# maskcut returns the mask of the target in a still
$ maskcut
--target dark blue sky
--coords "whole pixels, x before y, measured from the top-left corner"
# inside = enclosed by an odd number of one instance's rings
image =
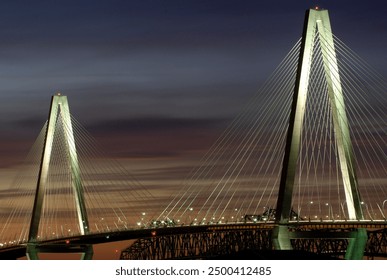
[[[68,97],[73,115],[107,146],[114,145],[112,153],[126,157],[178,155],[190,150],[205,150],[261,85],[301,35],[305,10],[318,5],[329,10],[334,33],[383,75],[387,74],[386,1],[287,1],[188,0],[182,1],[151,0],[133,1],[124,0],[40,1],[0,1],[0,136],[3,142],[0,149],[1,167],[17,163],[26,153],[47,117],[51,95],[60,92]]]

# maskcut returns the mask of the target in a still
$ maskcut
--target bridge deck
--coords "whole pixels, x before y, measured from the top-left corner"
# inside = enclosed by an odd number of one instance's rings
[[[149,238],[158,236],[162,236],[191,233],[198,233],[224,231],[253,230],[273,229],[277,224],[273,222],[259,222],[255,223],[219,224],[207,225],[185,226],[150,228],[135,229],[112,232],[106,232],[94,233],[82,236],[65,237],[57,239],[38,241],[36,245],[43,250],[51,246],[57,248],[62,247],[76,250],[77,246],[99,244],[127,240],[134,240],[142,238]],[[317,221],[298,221],[287,224],[290,229],[296,229],[302,231],[328,229],[348,229],[365,228],[371,231],[387,228],[387,221],[329,221],[325,222]],[[0,248],[0,258],[4,258],[4,256],[12,256],[15,254],[20,257],[25,254],[27,244],[21,244],[17,245]]]

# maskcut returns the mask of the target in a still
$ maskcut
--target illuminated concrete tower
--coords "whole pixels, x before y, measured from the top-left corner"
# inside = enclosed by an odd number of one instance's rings
[[[315,48],[314,43],[319,42],[321,51],[326,81],[332,114],[334,130],[334,135],[337,145],[340,168],[341,172],[346,200],[348,214],[349,220],[358,220],[363,219],[360,196],[358,190],[358,186],[353,152],[345,106],[342,90],[334,43],[329,19],[328,10],[309,9],[306,14],[294,92],[284,157],[283,162],[280,186],[276,210],[276,220],[279,225],[288,223],[292,205],[292,198],[297,162],[300,150],[301,135],[304,120],[305,108],[308,92],[309,78],[311,70],[313,54]],[[279,249],[291,249],[289,239],[287,236],[287,228],[279,226],[276,230],[273,241],[275,246]],[[319,41],[315,40],[315,36],[319,36]]]
[[[41,217],[45,191],[49,172],[54,136],[56,132],[58,120],[60,117],[63,124],[63,134],[65,138],[65,145],[68,150],[67,152],[72,181],[72,185],[74,192],[76,205],[76,209],[79,228],[81,236],[89,233],[89,228],[81,179],[76,147],[75,144],[72,126],[69,108],[67,97],[59,94],[52,96],[51,104],[46,133],[40,166],[34,203],[29,233],[29,241],[27,247],[27,257],[30,259],[38,259],[37,252],[50,251],[49,249],[43,249],[38,246],[38,233]],[[82,258],[90,258],[92,255],[92,249],[90,245],[80,250],[82,254]]]

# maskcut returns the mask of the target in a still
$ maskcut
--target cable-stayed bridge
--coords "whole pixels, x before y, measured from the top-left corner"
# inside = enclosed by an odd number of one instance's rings
[[[123,259],[199,258],[214,257],[250,250],[303,251],[355,259],[370,257],[387,256],[386,221],[387,205],[387,115],[386,81],[332,33],[327,10],[312,9],[307,11],[302,38],[297,42],[261,89],[218,139],[166,205],[137,181],[115,161],[103,156],[94,140],[71,115],[66,95],[53,95],[48,119],[32,148],[20,173],[9,190],[5,191],[1,199],[0,250],[4,254],[26,254],[31,259],[37,259],[40,252],[79,252],[85,258],[92,258],[93,244],[122,240],[137,239],[135,243],[121,253]]]

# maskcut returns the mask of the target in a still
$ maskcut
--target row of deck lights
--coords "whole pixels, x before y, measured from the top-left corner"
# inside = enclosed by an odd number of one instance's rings
[[[207,220],[204,216],[201,223],[198,223],[198,219],[196,218],[194,219],[194,223],[192,223],[193,225],[204,224],[205,224]],[[378,206],[383,216],[384,220],[386,220],[385,216],[383,214],[385,203],[387,203],[387,199],[383,201],[381,209],[378,204]],[[142,211],[141,216],[141,221],[136,224],[140,227],[143,222],[146,215],[146,213]],[[215,217],[212,217],[208,223],[209,224],[214,224],[216,219]],[[216,223],[222,224],[224,222],[225,218],[223,215],[220,220]],[[11,245],[16,244],[16,240],[12,241],[9,241],[7,245]],[[362,200],[361,205],[365,205],[368,212],[369,212],[368,205],[363,201]],[[325,203],[325,206],[330,207],[329,211],[330,211],[334,212],[331,210],[332,206],[328,203]],[[165,221],[160,221],[160,224],[164,225],[169,223]],[[0,247],[6,246],[7,242],[3,243],[0,243]],[[333,217],[333,212],[331,216],[331,214],[325,216],[326,218]],[[346,203],[345,202],[341,204],[342,209],[344,212],[344,207],[342,206]],[[157,221],[153,221],[153,226],[157,225]],[[67,230],[68,234],[72,231],[69,227]],[[192,211],[194,211],[193,207],[191,207],[187,210]],[[52,235],[56,235],[56,231],[52,231]],[[312,206],[315,203],[312,201],[309,202]],[[230,220],[234,220],[235,216],[232,216]],[[318,217],[316,214],[314,217],[316,220]],[[340,218],[340,215],[336,215],[337,218]],[[238,210],[237,208],[233,209],[237,212]],[[175,222],[180,223],[180,219]],[[252,221],[257,222],[256,218]],[[245,217],[241,216],[241,220]],[[303,219],[307,219],[306,215]],[[105,220],[101,217],[101,221]],[[371,217],[370,212],[369,215]],[[37,237],[40,238],[40,236]],[[20,239],[19,242],[21,242]],[[264,209],[266,208],[265,206]]]
[[[224,223],[225,217],[223,216],[216,222],[215,223],[216,218],[212,217],[208,223],[206,217],[203,218],[201,222],[198,222],[198,218],[194,218],[192,225],[195,225],[206,224],[206,222],[209,224],[219,223],[220,224]],[[329,213],[330,214],[326,215],[325,214],[325,218],[333,220],[336,218],[336,219],[340,219],[340,215],[338,214],[334,215],[332,207],[328,202],[324,205],[330,208],[328,209]],[[142,216],[141,221],[137,222],[137,225],[140,226],[142,225],[144,221],[144,216],[147,214],[144,212],[142,212]],[[168,221],[160,221],[159,223],[162,225],[168,224]],[[155,227],[158,223],[159,222],[155,221],[151,224]],[[384,211],[384,206],[386,202],[387,204],[387,199],[382,202],[384,203],[383,204],[382,208]],[[191,213],[194,209],[193,207],[189,207],[188,209]],[[231,221],[234,222],[235,220],[235,216],[231,216]],[[366,205],[368,211],[368,207],[366,203],[362,201],[361,203],[362,205]],[[342,210],[344,213],[344,209],[343,205],[345,202],[341,204]],[[314,219],[318,219],[319,217],[318,215],[314,215]],[[310,219],[310,217],[304,216],[302,217],[305,219]],[[310,205],[314,205],[314,201],[310,201]],[[257,222],[259,221],[255,218],[254,217],[253,222]],[[293,217],[293,220],[297,220],[299,218],[297,217]],[[180,219],[175,221],[179,224],[180,223]],[[235,208],[234,211],[237,212],[239,208]],[[244,216],[239,217],[243,220]],[[384,220],[386,220],[387,219],[383,216]],[[264,210],[267,208],[263,206]],[[372,219],[371,215],[369,214],[370,218]],[[166,214],[169,211],[165,211]],[[320,219],[322,219],[321,216]]]

